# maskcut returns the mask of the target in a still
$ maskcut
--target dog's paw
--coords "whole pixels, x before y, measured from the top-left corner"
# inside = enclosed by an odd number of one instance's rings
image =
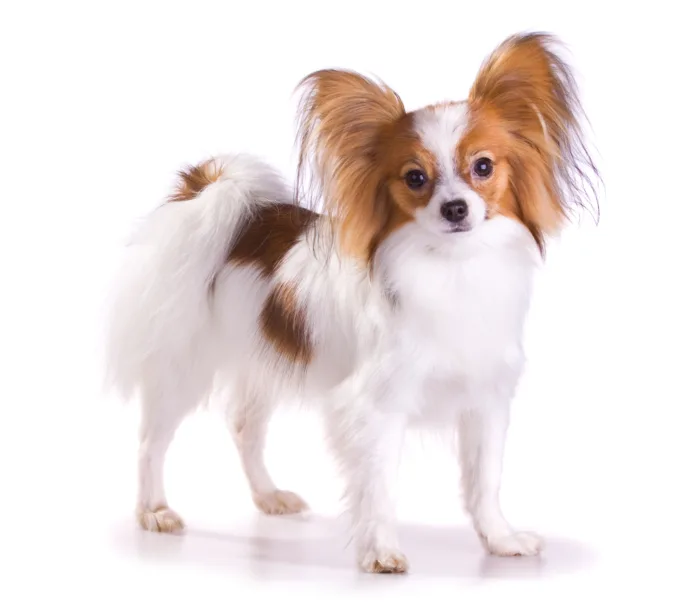
[[[307,503],[298,495],[289,491],[275,490],[270,492],[261,494],[254,494],[253,499],[255,504],[259,510],[268,515],[279,515],[300,513],[308,509]]]
[[[489,538],[485,540],[486,547],[491,554],[498,556],[533,556],[539,554],[544,547],[544,543],[542,538],[534,533],[528,532],[516,532],[507,535]]]
[[[141,527],[145,530],[153,532],[170,533],[177,533],[184,529],[184,523],[182,519],[178,514],[168,507],[160,507],[156,509],[139,508],[137,512],[138,521]]]
[[[408,572],[409,567],[407,559],[400,551],[393,549],[373,549],[366,552],[360,561],[360,567],[364,572],[371,573],[404,573]]]

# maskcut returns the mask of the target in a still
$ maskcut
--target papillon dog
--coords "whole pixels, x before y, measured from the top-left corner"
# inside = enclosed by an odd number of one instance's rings
[[[484,61],[466,98],[407,111],[399,95],[382,82],[350,71],[323,69],[302,79],[298,132],[298,174],[294,188],[261,159],[244,154],[215,157],[181,171],[172,194],[141,221],[130,244],[109,317],[107,349],[109,380],[126,401],[137,396],[141,409],[137,518],[144,530],[174,533],[185,527],[181,518],[168,504],[163,483],[164,456],[182,419],[220,390],[227,418],[256,507],[270,515],[305,511],[307,504],[296,493],[278,489],[264,463],[264,441],[269,420],[277,404],[301,401],[318,405],[326,425],[326,434],[343,475],[358,564],[366,572],[397,573],[409,569],[396,534],[394,486],[404,436],[409,426],[438,425],[456,432],[464,505],[486,551],[500,556],[535,555],[544,547],[538,534],[514,530],[500,510],[499,491],[509,411],[524,364],[522,338],[534,270],[544,259],[544,244],[562,228],[572,212],[597,200],[591,179],[600,176],[589,154],[577,84],[556,38],[543,32],[510,36]]]

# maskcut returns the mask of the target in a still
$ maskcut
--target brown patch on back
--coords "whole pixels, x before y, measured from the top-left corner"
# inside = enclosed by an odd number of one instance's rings
[[[174,191],[168,198],[168,202],[173,202],[189,200],[195,197],[208,186],[218,180],[222,173],[222,167],[216,164],[215,160],[208,160],[195,166],[190,166],[185,169],[178,172],[179,182]]]
[[[293,204],[275,203],[258,207],[229,252],[228,261],[235,264],[255,266],[265,278],[270,278],[278,268],[286,255],[308,229],[315,224],[320,215],[312,211]],[[310,362],[312,355],[311,340],[305,312],[298,302],[295,289],[290,283],[280,283],[274,287],[265,302],[259,317],[259,324],[266,339],[276,351],[293,363],[305,366]]]
[[[243,264],[255,264],[266,277],[271,276],[289,250],[297,243],[300,238],[316,221],[320,217],[317,213],[293,204],[278,203],[259,206],[230,251],[228,261],[232,263]]]
[[[297,302],[296,291],[290,283],[281,283],[275,286],[267,298],[260,316],[260,324],[266,339],[274,346],[277,351],[293,363],[304,365],[309,364],[312,356],[312,344],[304,310]]]

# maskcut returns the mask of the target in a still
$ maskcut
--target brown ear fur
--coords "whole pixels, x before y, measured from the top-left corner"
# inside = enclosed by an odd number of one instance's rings
[[[570,69],[551,48],[558,43],[552,36],[540,32],[513,36],[504,41],[489,57],[481,68],[469,96],[471,111],[500,121],[511,136],[512,143],[510,152],[511,178],[517,216],[527,225],[542,249],[545,235],[555,233],[575,206],[586,207],[591,198],[596,204],[596,193],[589,177],[598,173],[585,144],[582,123],[584,116],[578,97],[577,86]]]
[[[298,174],[298,186],[305,171],[309,169],[312,185],[323,196],[325,211],[338,230],[341,249],[363,260],[369,259],[374,242],[389,222],[390,208],[384,198],[383,178],[379,166],[379,148],[386,129],[406,113],[398,95],[383,84],[374,82],[356,73],[336,70],[322,70],[305,77],[300,86],[305,92],[301,103],[298,136],[300,147],[300,158]]]

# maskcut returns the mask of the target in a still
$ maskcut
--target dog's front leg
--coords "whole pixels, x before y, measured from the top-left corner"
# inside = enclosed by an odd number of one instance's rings
[[[499,497],[504,451],[509,419],[509,399],[500,396],[483,394],[476,399],[461,418],[459,426],[459,455],[462,478],[462,485],[466,508],[470,514],[475,528],[488,551],[493,554],[504,556],[535,555],[542,549],[542,539],[534,533],[515,531],[506,520],[500,508]]]
[[[404,412],[380,411],[380,406],[371,399],[362,395],[345,408],[332,410],[328,420],[329,437],[337,457],[346,482],[346,499],[352,520],[354,542],[357,548],[358,562],[363,571],[381,573],[402,573],[408,570],[407,560],[399,549],[396,531],[395,502],[395,488],[397,484],[397,475],[407,420]]]

